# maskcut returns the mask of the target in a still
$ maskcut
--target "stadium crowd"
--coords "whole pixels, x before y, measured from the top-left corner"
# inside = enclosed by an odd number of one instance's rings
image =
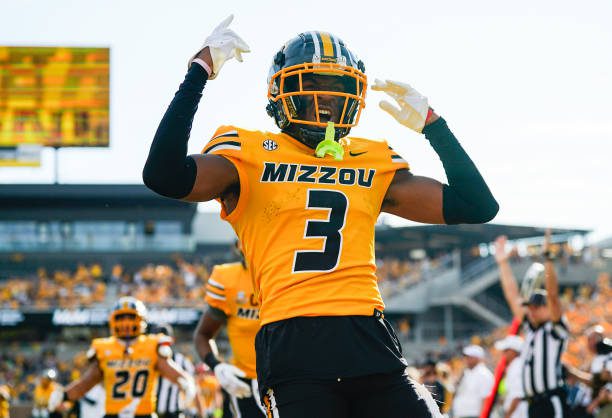
[[[125,295],[137,297],[148,305],[159,306],[200,306],[205,294],[205,286],[213,266],[217,260],[205,259],[188,260],[178,257],[170,264],[148,264],[136,269],[128,269],[118,263],[106,269],[99,263],[77,265],[73,271],[59,270],[51,272],[41,267],[34,275],[0,276],[0,309],[16,309],[23,307],[38,309],[87,307],[98,305]],[[453,261],[453,253],[443,253],[432,257],[424,256],[417,259],[409,259],[386,255],[376,259],[379,286],[382,296],[386,297],[435,276],[442,270],[451,266]],[[591,247],[576,251],[567,243],[553,246],[559,255],[559,270],[562,274],[569,265],[584,263],[598,267],[597,248]],[[514,248],[510,255],[513,261],[537,259],[537,246],[519,249]],[[474,246],[472,253],[463,257],[474,260],[481,256],[479,248]],[[572,288],[565,288],[564,299],[572,298]],[[578,292],[587,292],[588,286]]]
[[[15,309],[24,306],[36,309],[44,309],[52,307],[70,307],[87,306],[103,302],[106,292],[106,284],[104,280],[102,269],[98,263],[90,266],[80,265],[72,272],[59,270],[49,274],[45,268],[39,268],[36,274],[31,277],[10,277],[0,283],[0,308],[11,308]]]
[[[44,268],[39,268],[36,274],[30,276],[8,277],[0,281],[0,308],[16,309],[23,307],[38,309],[87,307],[99,305],[122,296],[134,296],[150,306],[201,306],[206,291],[205,287],[214,263],[206,261],[187,261],[179,257],[171,264],[148,264],[132,271],[117,263],[106,271],[97,263],[90,265],[79,264],[74,271],[58,270],[50,273]],[[434,271],[447,265],[451,257],[449,253],[435,258],[424,258],[417,260],[405,260],[388,256],[376,260],[379,285],[384,298],[396,292],[413,285],[432,276]]]

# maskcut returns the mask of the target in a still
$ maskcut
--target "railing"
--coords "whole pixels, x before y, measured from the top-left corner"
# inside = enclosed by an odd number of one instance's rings
[[[497,268],[495,260],[493,256],[490,256],[485,258],[475,261],[467,265],[462,271],[461,276],[461,280],[462,284],[468,283],[478,278],[483,274],[488,271],[494,268]]]
[[[455,339],[462,339],[477,334],[481,334],[488,331],[493,328],[488,325],[481,322],[476,322],[472,324],[463,324],[455,322],[453,325],[453,333]],[[446,330],[443,324],[442,324],[429,321],[423,324],[421,332],[421,337],[423,341],[435,342],[441,337],[445,336]],[[410,336],[406,337],[400,336],[406,343],[414,343],[416,340],[416,332],[412,332]]]
[[[416,273],[411,273],[393,280],[386,280],[379,283],[379,287],[384,296],[410,288],[420,283],[423,283],[440,275],[454,268],[459,265],[458,261],[453,254],[447,254],[436,260],[436,264],[434,268],[424,270],[421,265],[421,270]]]
[[[473,298],[473,300],[503,319],[508,319],[511,317],[511,313],[505,302],[493,297],[489,296],[484,293],[480,293]]]
[[[169,251],[192,251],[195,247],[194,240],[188,236],[139,237],[111,236],[102,235],[104,236],[92,236],[86,237],[82,236],[69,239],[56,239],[47,241],[27,240],[16,240],[4,239],[0,240],[0,252],[62,252],[66,251],[73,252],[121,252],[160,251],[164,252]]]

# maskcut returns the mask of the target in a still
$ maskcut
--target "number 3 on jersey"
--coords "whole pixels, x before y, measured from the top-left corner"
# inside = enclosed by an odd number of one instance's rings
[[[331,190],[309,189],[308,194],[306,208],[315,210],[324,209],[329,211],[328,220],[307,220],[305,227],[304,238],[323,238],[324,242],[323,251],[296,251],[294,256],[293,273],[306,272],[327,272],[332,271],[338,266],[342,245],[342,230],[345,224],[348,205],[348,200],[345,194],[339,191]]]

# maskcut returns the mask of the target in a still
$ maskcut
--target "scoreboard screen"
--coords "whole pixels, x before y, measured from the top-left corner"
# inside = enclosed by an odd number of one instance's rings
[[[56,147],[86,146],[105,147],[109,145],[109,64],[110,52],[109,48],[57,47],[16,47],[0,46],[0,147],[12,147],[29,144]]]

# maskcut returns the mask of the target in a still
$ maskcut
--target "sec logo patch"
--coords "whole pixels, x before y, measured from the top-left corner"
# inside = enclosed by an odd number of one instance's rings
[[[267,139],[263,141],[262,145],[265,150],[269,151],[273,151],[277,149],[278,147],[278,145],[275,140]]]

